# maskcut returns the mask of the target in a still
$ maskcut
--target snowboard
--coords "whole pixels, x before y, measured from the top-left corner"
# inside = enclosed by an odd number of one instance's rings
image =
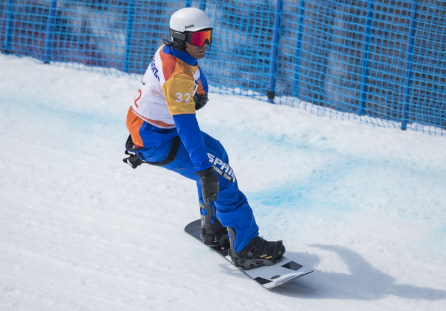
[[[313,272],[314,270],[303,266],[285,256],[284,255],[281,261],[271,266],[265,266],[247,270],[237,267],[241,271],[260,285],[267,289],[271,289]],[[189,234],[202,243],[201,236],[200,238],[201,219],[189,223],[185,228],[185,232]],[[235,266],[229,254],[229,248],[226,248],[207,246],[211,249],[223,257],[229,262]]]

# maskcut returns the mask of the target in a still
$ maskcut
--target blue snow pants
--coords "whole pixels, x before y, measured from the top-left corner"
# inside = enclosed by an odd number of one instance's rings
[[[217,200],[213,203],[214,211],[216,208],[216,217],[219,219],[223,226],[233,228],[236,234],[234,245],[235,250],[239,252],[255,237],[259,235],[257,225],[251,208],[248,203],[246,196],[240,191],[232,169],[229,165],[229,161],[227,153],[221,143],[206,133],[202,132],[206,150],[211,161],[218,169],[221,168],[220,172],[224,172],[228,173],[234,177],[232,181],[219,174],[219,192]],[[189,179],[196,181],[198,193],[199,201],[203,203],[200,178],[196,173],[188,152],[181,141],[175,160],[168,164],[162,167],[175,172]],[[143,160],[149,162],[162,162],[167,156],[172,144],[172,139],[159,146],[145,148],[138,152],[139,157]]]

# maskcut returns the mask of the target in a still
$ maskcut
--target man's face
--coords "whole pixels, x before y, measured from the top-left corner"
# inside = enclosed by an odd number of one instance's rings
[[[188,54],[196,59],[201,59],[205,57],[206,52],[208,44],[207,45],[206,41],[202,47],[198,47],[190,44],[187,42],[186,43],[186,49],[185,49]]]

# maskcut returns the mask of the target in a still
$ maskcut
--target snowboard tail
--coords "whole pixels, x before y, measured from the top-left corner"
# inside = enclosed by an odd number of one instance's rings
[[[307,268],[284,256],[283,256],[281,261],[271,266],[264,266],[248,270],[244,270],[238,267],[237,268],[264,288],[271,289],[291,281],[314,271],[315,270]],[[185,227],[185,232],[189,234],[202,243],[200,236],[201,220],[197,220],[192,222]],[[229,254],[229,248],[225,248],[209,246],[208,247],[216,252],[226,259],[229,262],[235,266]]]

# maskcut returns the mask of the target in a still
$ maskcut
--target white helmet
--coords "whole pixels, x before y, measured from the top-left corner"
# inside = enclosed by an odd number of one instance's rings
[[[181,9],[175,12],[171,17],[169,25],[170,29],[176,32],[182,33],[186,31],[191,32],[196,32],[205,29],[214,28],[209,18],[206,13],[199,9],[190,7]]]

